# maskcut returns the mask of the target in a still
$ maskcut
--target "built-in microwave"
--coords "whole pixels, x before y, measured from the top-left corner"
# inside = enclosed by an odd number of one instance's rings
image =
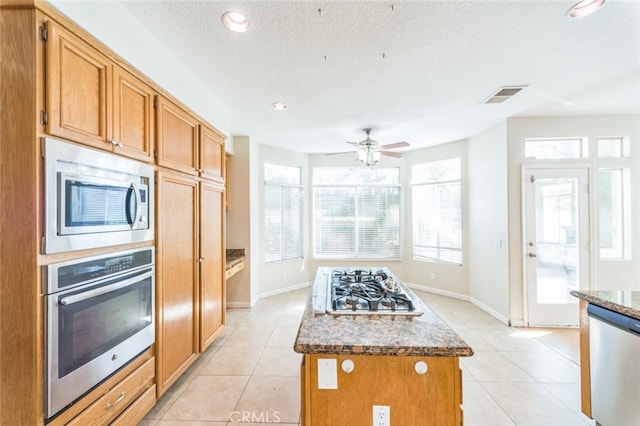
[[[43,143],[45,166],[45,233],[42,248],[43,253],[56,253],[152,240],[154,236],[153,217],[154,194],[153,167],[147,164],[50,138],[44,138]]]

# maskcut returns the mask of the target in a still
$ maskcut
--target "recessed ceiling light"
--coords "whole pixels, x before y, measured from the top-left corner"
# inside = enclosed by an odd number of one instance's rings
[[[222,21],[225,26],[229,29],[235,32],[246,32],[249,28],[250,24],[250,20],[246,16],[241,13],[228,11],[222,15]]]
[[[578,18],[586,16],[594,12],[604,5],[606,0],[581,0],[573,6],[567,11],[567,16],[570,18]]]
[[[286,103],[282,102],[275,102],[271,104],[271,107],[275,110],[285,110],[287,107]]]

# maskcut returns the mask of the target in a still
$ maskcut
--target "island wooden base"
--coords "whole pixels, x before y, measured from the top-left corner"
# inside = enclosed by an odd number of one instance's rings
[[[337,425],[368,426],[373,425],[373,405],[390,406],[390,425],[457,426],[463,424],[462,401],[462,378],[458,357],[390,356],[358,355],[305,354],[301,368],[301,380],[302,394],[301,409],[302,413],[301,426],[333,426]],[[318,359],[337,359],[337,389],[318,389]],[[417,374],[415,364],[420,361],[425,362],[429,370],[424,374]],[[343,360],[352,360],[354,370],[347,374],[341,367]]]

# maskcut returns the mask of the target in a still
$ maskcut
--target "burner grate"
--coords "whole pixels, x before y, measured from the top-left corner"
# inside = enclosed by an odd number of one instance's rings
[[[330,302],[334,313],[349,313],[410,314],[417,315],[421,314],[413,299],[405,289],[385,271],[381,270],[370,271],[358,269],[352,270],[333,270],[330,282],[331,289],[330,294]]]

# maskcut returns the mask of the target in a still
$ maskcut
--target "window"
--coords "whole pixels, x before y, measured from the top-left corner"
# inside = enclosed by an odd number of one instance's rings
[[[598,138],[598,157],[603,158],[616,158],[629,157],[629,142],[628,138],[618,137],[612,137],[608,138]]]
[[[598,172],[598,203],[600,259],[630,259],[630,233],[628,229],[630,221],[630,210],[628,201],[630,197],[629,190],[629,169],[615,168],[601,168]]]
[[[551,139],[525,139],[525,157],[531,159],[578,159],[588,157],[587,142],[587,138],[555,138]]]
[[[304,202],[300,168],[269,164],[265,164],[265,256],[265,262],[274,262],[302,258],[303,212]]]
[[[313,169],[314,242],[313,247],[313,256],[319,258],[395,259],[400,257],[400,172],[398,168],[353,168],[323,167]]]
[[[461,190],[461,162],[459,158],[438,161],[418,164],[412,166],[412,207],[413,229],[413,258],[417,260],[448,262],[462,264],[462,213]]]

